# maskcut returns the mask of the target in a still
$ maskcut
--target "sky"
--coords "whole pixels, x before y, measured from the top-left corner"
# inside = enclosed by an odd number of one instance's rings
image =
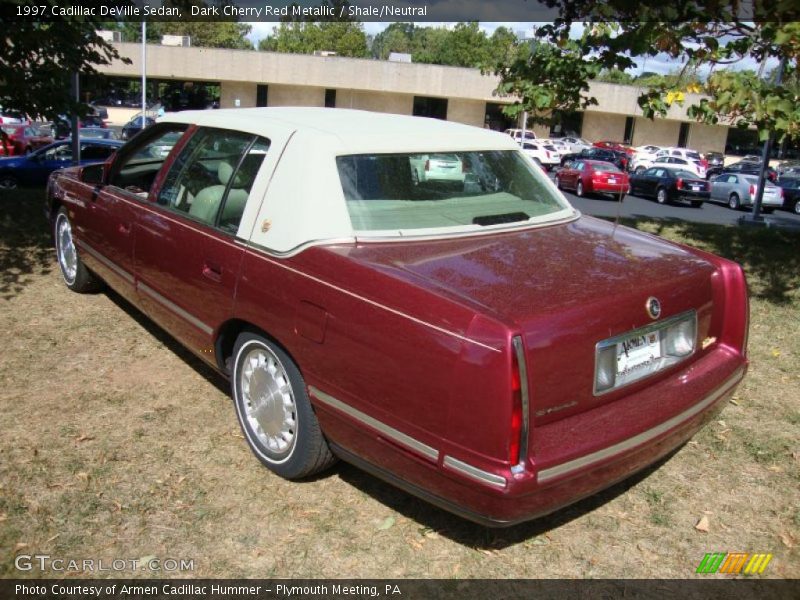
[[[644,71],[662,74],[666,74],[682,67],[682,63],[662,54],[658,56],[635,59],[638,68],[631,70],[631,74],[636,75]],[[530,35],[536,27],[544,24],[536,22],[480,22],[478,26],[490,36],[498,27],[505,27],[519,35],[522,31]],[[252,29],[248,37],[257,46],[259,40],[270,35],[278,23],[274,22],[251,22]],[[378,34],[391,24],[391,22],[363,22],[365,34],[373,36]],[[747,58],[734,65],[727,66],[737,70],[751,69],[758,71],[759,65],[754,59]],[[574,23],[572,27],[571,35],[575,37],[579,36],[583,29],[583,23]],[[454,25],[453,23],[420,23],[424,26],[443,26]],[[777,66],[777,60],[768,61],[766,68],[767,72]],[[701,75],[706,75],[708,71],[701,68]]]

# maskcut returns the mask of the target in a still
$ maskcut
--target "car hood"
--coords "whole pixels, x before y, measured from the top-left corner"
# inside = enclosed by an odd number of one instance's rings
[[[0,169],[18,167],[26,162],[26,157],[9,157],[7,158],[0,158]]]

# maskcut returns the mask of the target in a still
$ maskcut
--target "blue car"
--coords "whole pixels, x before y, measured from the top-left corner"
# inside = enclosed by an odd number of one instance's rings
[[[27,155],[0,159],[0,191],[14,189],[21,186],[27,187],[46,186],[49,175],[54,171],[72,165],[72,140],[60,140]],[[81,164],[103,162],[124,143],[118,140],[92,139],[80,139],[80,150]]]

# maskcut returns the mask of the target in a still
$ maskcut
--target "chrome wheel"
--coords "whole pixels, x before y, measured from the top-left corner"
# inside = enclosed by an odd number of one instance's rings
[[[730,196],[728,205],[730,209],[734,210],[738,210],[741,206],[739,196],[735,193]]]
[[[797,201],[794,206],[793,210],[795,214],[800,214],[800,201]]]
[[[657,192],[657,202],[660,204],[666,204],[668,198],[667,197],[667,193],[665,189],[664,188],[660,188]]]
[[[252,433],[274,458],[285,460],[290,454],[295,444],[297,430],[297,414],[294,393],[287,372],[276,355],[262,345],[257,345],[247,352],[242,363],[239,382],[242,402],[248,427]]]
[[[78,263],[78,258],[71,232],[71,227],[68,218],[63,214],[59,214],[56,229],[56,242],[59,265],[65,281],[68,285],[72,285],[75,281],[77,275]]]
[[[576,188],[576,194],[579,198],[584,196],[584,190],[582,182],[578,181]]]

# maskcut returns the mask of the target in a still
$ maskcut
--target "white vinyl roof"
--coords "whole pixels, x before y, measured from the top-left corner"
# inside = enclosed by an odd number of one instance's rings
[[[258,108],[188,111],[166,114],[159,122],[179,122],[244,131],[273,139],[278,131],[288,134],[294,131],[310,132],[331,136],[332,145],[339,146],[341,155],[368,152],[378,153],[422,151],[512,149],[519,148],[509,135],[502,133],[443,120],[337,108],[293,107]]]

